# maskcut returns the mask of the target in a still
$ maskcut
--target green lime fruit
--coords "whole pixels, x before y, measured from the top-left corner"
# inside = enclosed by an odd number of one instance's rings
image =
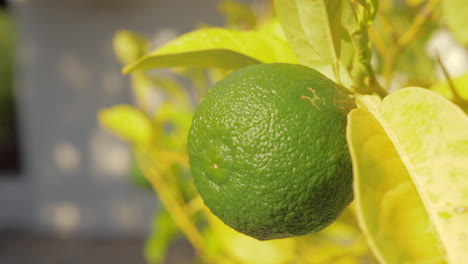
[[[195,185],[208,208],[226,224],[238,231],[261,240],[265,240],[297,236],[321,230],[333,222],[353,199],[352,184],[352,168],[345,135],[347,114],[355,105],[347,90],[313,69],[300,65],[278,63],[253,65],[235,71],[214,86],[202,100],[195,112],[188,139],[189,158]]]

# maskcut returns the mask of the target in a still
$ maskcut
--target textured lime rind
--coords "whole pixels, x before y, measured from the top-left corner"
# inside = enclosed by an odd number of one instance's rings
[[[354,102],[344,89],[314,70],[301,65],[285,64],[259,64],[237,70],[215,85],[201,102],[195,113],[188,140],[190,163],[195,184],[205,203],[215,215],[232,228],[260,240],[264,240],[297,236],[320,230],[332,223],[353,198],[352,189],[352,170],[345,135],[347,113],[354,107]]]

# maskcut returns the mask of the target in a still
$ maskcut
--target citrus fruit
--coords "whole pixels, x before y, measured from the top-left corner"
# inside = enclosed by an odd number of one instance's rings
[[[321,230],[334,221],[353,198],[352,187],[352,169],[345,136],[347,114],[355,105],[345,89],[314,70],[301,65],[277,63],[252,65],[235,71],[214,86],[201,101],[195,112],[188,139],[189,160],[195,184],[207,207],[226,224],[240,232],[261,240],[291,237]]]

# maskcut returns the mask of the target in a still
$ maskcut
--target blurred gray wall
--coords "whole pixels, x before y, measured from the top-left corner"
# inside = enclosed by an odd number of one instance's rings
[[[158,205],[155,193],[141,191],[129,183],[127,174],[130,163],[130,154],[127,146],[102,129],[96,119],[96,110],[118,103],[132,103],[128,77],[121,76],[119,64],[112,52],[112,37],[117,29],[130,29],[152,37],[160,44],[177,35],[191,30],[198,21],[220,26],[222,19],[216,9],[217,0],[39,0],[17,0],[10,1],[19,26],[19,51],[17,85],[20,129],[22,145],[23,171],[19,177],[10,178],[0,177],[0,229],[16,228],[48,234],[90,236],[138,236],[147,234],[153,211]]]

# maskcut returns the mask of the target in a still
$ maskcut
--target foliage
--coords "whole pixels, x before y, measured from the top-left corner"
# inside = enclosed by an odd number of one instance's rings
[[[18,140],[16,118],[14,87],[15,49],[15,40],[16,36],[14,19],[10,11],[4,8],[0,7],[0,169],[6,171],[15,172],[19,169],[18,144]]]
[[[376,0],[339,0],[295,1],[275,0],[276,16],[269,12],[255,15],[246,5],[224,0],[219,6],[227,16],[228,28],[205,27],[186,34],[151,52],[144,37],[129,31],[119,31],[115,38],[115,50],[125,67],[124,72],[131,75],[137,102],[135,106],[118,106],[100,111],[99,118],[104,126],[131,144],[138,167],[157,193],[165,209],[155,215],[155,230],[146,247],[147,258],[150,263],[162,263],[167,249],[178,235],[182,234],[194,245],[199,263],[462,263],[468,256],[468,173],[468,118],[465,112],[468,108],[468,77],[450,75],[443,63],[443,50],[434,57],[424,51],[435,32],[449,29],[462,46],[467,44],[463,18],[466,0],[408,0],[404,1]],[[353,162],[355,202],[334,224],[320,232],[297,238],[260,242],[235,232],[223,224],[205,208],[192,183],[187,162],[186,137],[194,107],[211,85],[233,70],[250,64],[272,62],[300,63],[316,69],[350,90],[359,106],[348,115],[347,137]],[[150,99],[157,90],[165,102],[154,108]],[[148,69],[171,68],[172,72],[161,77]],[[187,89],[180,80],[189,80],[194,89]],[[444,76],[438,79],[436,71],[441,68]]]
[[[14,40],[14,28],[13,21],[10,14],[2,8],[0,8],[0,123],[7,127],[11,127],[10,123],[14,121],[9,119],[14,115],[12,112],[14,108],[13,106],[14,102],[13,97],[13,68]],[[0,140],[2,135],[2,130],[0,127]]]

